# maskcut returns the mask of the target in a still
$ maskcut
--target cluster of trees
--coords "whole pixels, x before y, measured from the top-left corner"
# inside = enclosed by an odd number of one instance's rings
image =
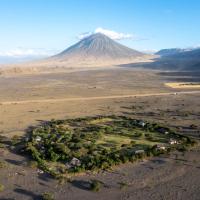
[[[130,118],[112,116],[113,121],[101,123],[103,117],[89,118],[81,118],[70,120],[54,120],[39,127],[35,128],[29,133],[29,137],[25,139],[25,151],[31,153],[32,157],[36,160],[41,168],[50,173],[57,176],[59,173],[74,172],[79,172],[89,170],[93,170],[106,169],[118,164],[128,162],[128,161],[133,162],[147,156],[154,156],[171,150],[168,147],[166,151],[162,150],[159,150],[153,146],[144,145],[137,148],[142,148],[145,152],[136,153],[137,145],[133,140],[130,144],[125,144],[118,147],[107,148],[101,145],[98,145],[97,141],[101,139],[106,134],[125,134],[124,131],[133,130],[136,128],[146,131],[145,137],[151,139],[150,131],[159,132],[161,129],[168,132],[171,137],[178,139],[182,142],[178,147],[183,150],[189,145],[193,144],[193,141],[188,137],[182,136],[167,128],[164,128],[159,125],[147,123],[143,126],[141,126],[140,120],[134,120]],[[56,172],[51,169],[48,164],[49,161],[62,163],[64,165],[68,164],[73,157],[79,159],[81,164],[77,166],[70,167]],[[90,120],[99,119],[99,124],[90,124]],[[139,132],[134,133],[134,137],[141,137],[141,133]]]

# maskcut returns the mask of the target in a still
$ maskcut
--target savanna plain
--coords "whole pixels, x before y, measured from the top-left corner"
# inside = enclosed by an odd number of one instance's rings
[[[67,72],[14,75],[0,76],[0,124],[1,144],[0,153],[1,157],[0,164],[0,199],[4,200],[19,199],[23,200],[30,199],[83,199],[117,199],[122,200],[143,199],[178,199],[182,200],[199,199],[200,193],[200,181],[199,177],[200,169],[200,149],[198,144],[200,136],[200,90],[197,86],[200,81],[200,74],[189,72],[167,72],[137,69],[129,67],[113,67],[111,68],[101,68]],[[173,130],[182,135],[195,140],[196,144],[185,151],[177,150],[151,157],[144,157],[134,162],[129,162],[98,171],[87,171],[83,173],[78,173],[65,181],[56,179],[46,171],[35,167],[31,157],[20,153],[14,145],[14,140],[19,140],[33,127],[41,126],[46,122],[66,119],[74,119],[100,116],[106,117],[113,116],[121,116],[146,122],[160,124]],[[172,83],[180,83],[188,87],[171,87]]]

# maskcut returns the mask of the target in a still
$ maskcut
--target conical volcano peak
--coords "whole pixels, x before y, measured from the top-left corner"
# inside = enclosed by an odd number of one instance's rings
[[[112,39],[104,34],[100,33],[97,33],[93,34],[83,39],[84,40],[94,40],[99,41],[97,40],[106,41],[104,42],[111,40],[112,40]]]
[[[95,33],[89,36],[87,37],[94,39],[111,39],[109,37],[102,33]]]
[[[88,64],[93,63],[120,63],[119,60],[125,60],[129,61],[138,57],[141,57],[145,55],[145,54],[129,48],[113,40],[107,36],[101,33],[96,33],[84,38],[74,45],[70,47],[54,57],[56,60],[64,62],[77,63],[84,63]]]
[[[75,48],[73,47],[77,48],[84,47],[84,49],[87,49],[91,47],[96,49],[98,48],[102,48],[104,46],[109,46],[107,45],[113,42],[112,39],[105,35],[101,33],[96,33],[94,34],[93,34],[89,36],[82,39],[81,41],[71,47]],[[73,49],[71,48],[70,48],[68,49]]]

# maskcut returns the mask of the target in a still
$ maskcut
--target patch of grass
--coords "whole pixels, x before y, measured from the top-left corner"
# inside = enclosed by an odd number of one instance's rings
[[[113,120],[112,118],[104,117],[103,118],[95,119],[88,122],[88,124],[98,124],[102,123],[114,121]]]
[[[49,192],[44,192],[46,193],[42,194],[42,200],[54,200],[54,195],[53,194]]]
[[[0,192],[3,192],[5,188],[5,186],[1,184],[0,185]]]
[[[124,189],[128,187],[128,183],[124,182],[119,182],[118,184],[120,185],[120,189]]]

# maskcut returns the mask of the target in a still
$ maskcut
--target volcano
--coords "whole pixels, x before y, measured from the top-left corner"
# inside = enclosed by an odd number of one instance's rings
[[[75,64],[82,64],[89,65],[91,64],[96,65],[100,65],[108,63],[113,63],[117,64],[130,62],[133,60],[146,56],[146,54],[140,52],[127,47],[113,40],[105,35],[100,33],[97,33],[85,38],[62,52],[50,58],[51,59],[56,62],[61,62]]]
[[[151,61],[154,56],[145,54],[127,47],[113,40],[105,35],[100,33],[96,33],[83,39],[60,53],[51,57],[42,60],[34,61],[29,63],[19,64],[13,65],[3,69],[4,68],[0,69],[1,74],[9,73],[7,74],[24,73],[30,73],[60,71],[66,70],[70,69],[70,70],[82,68],[95,67],[106,67],[119,65],[124,64],[143,62],[147,62]]]

